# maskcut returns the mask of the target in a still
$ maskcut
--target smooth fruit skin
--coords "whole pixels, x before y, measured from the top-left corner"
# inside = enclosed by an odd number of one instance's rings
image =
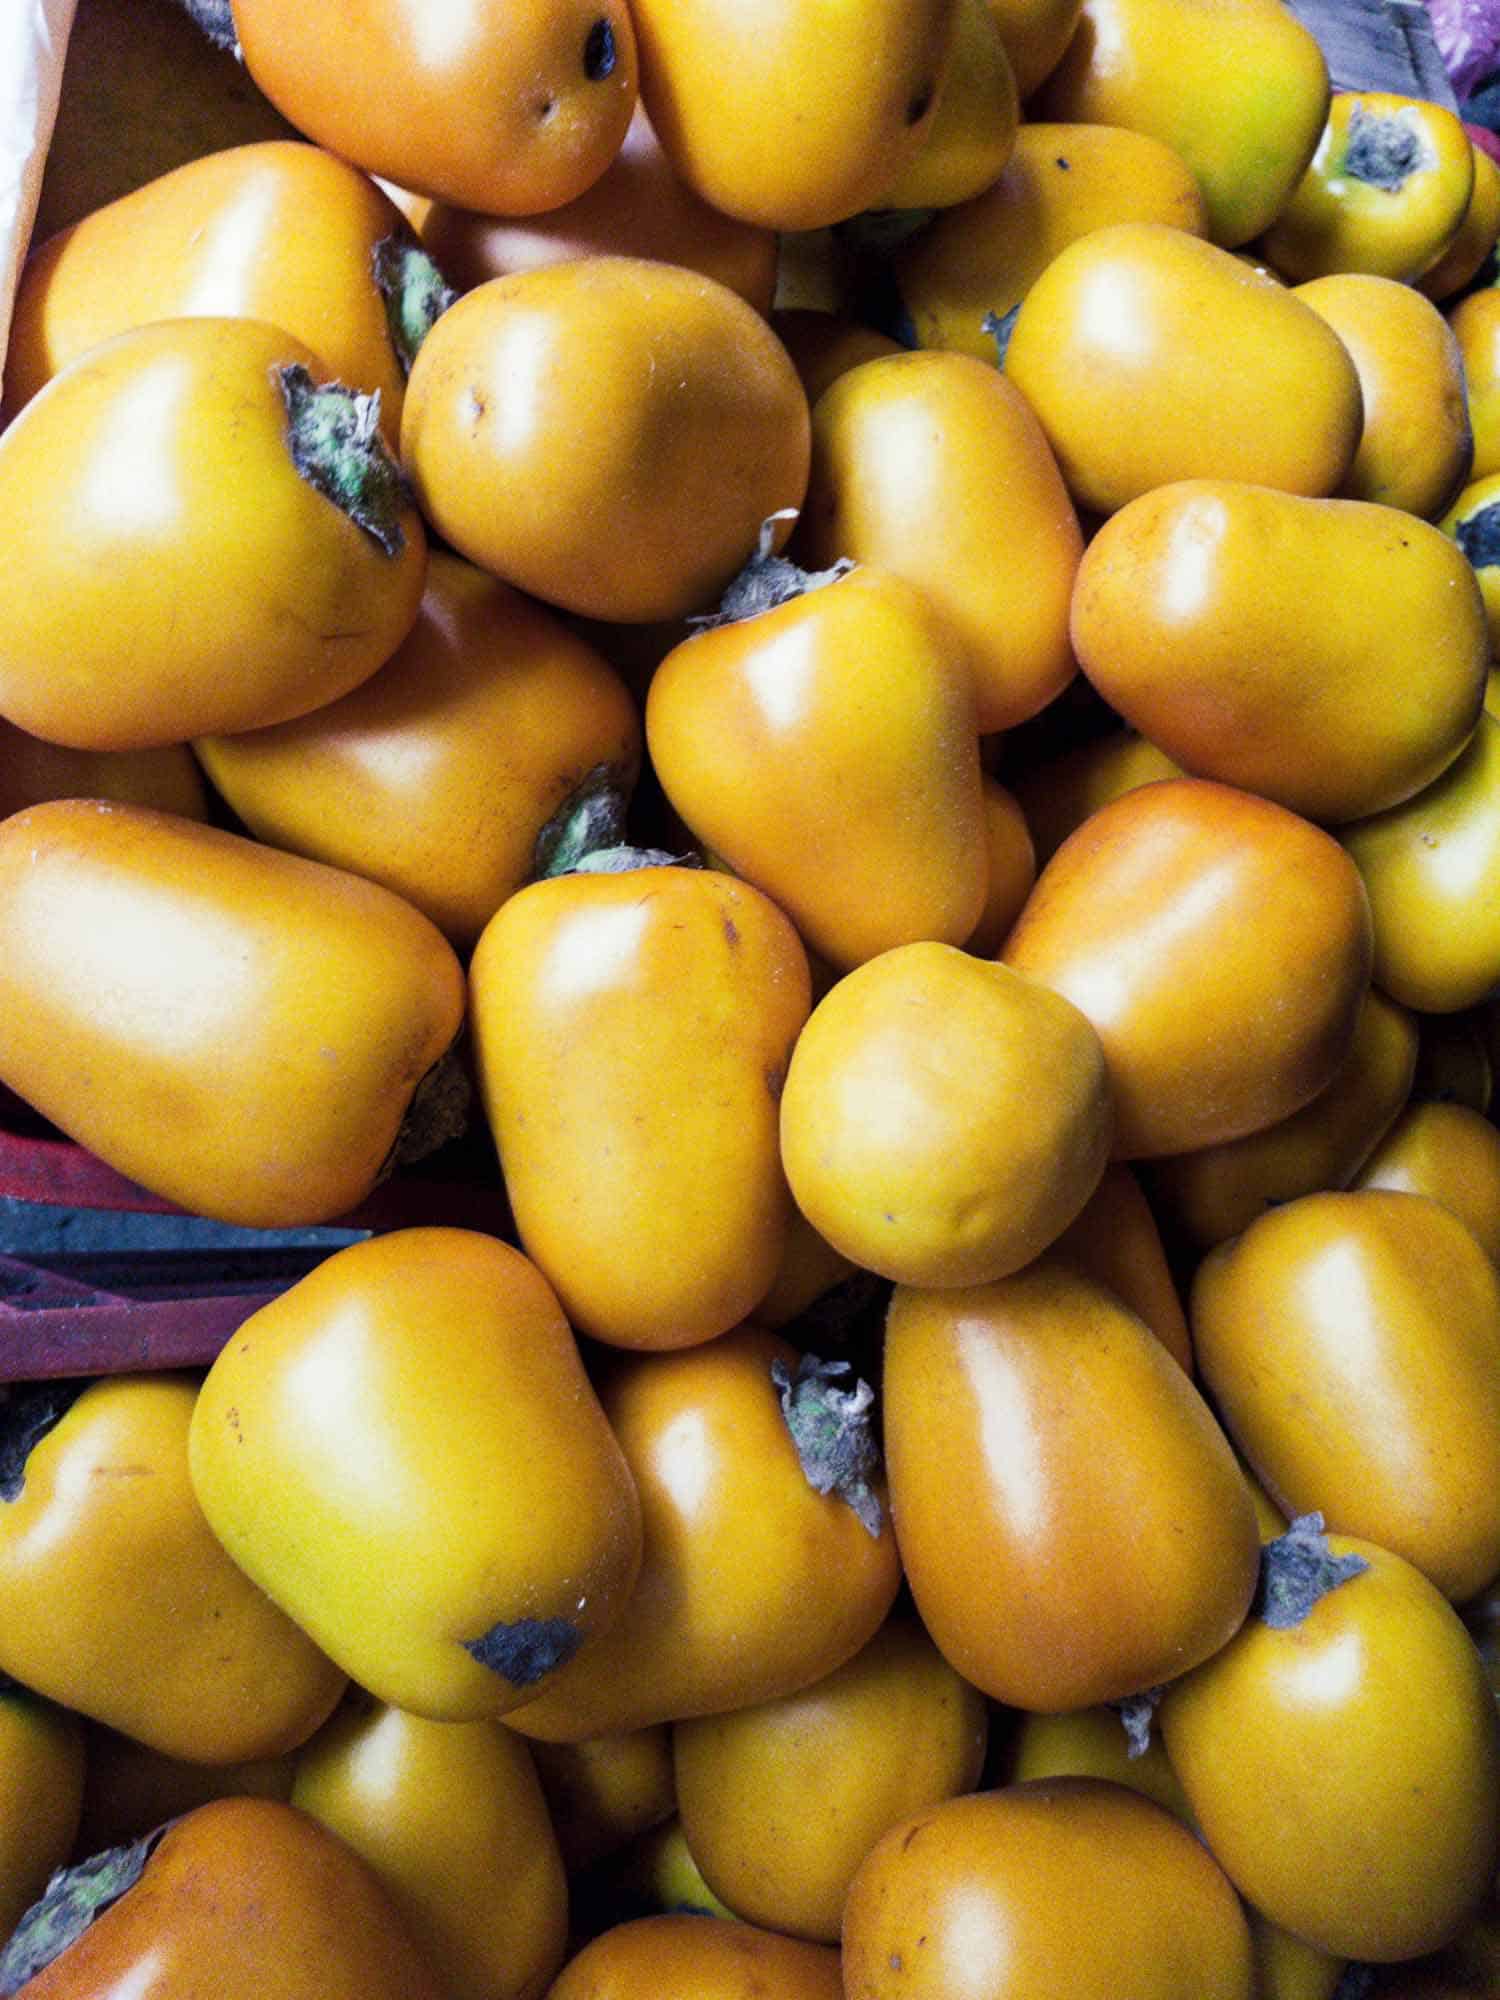
[[[576,1743],[552,1743],[533,1740],[529,1747],[560,1852],[570,1877],[606,1856],[618,1853],[636,1838],[670,1819],[674,1811],[671,1741],[668,1726],[660,1724],[596,1736]]]
[[[611,1927],[584,1945],[548,1990],[547,2000],[638,2000],[646,1994],[671,1995],[673,2000],[808,2000],[843,2000],[838,1953],[829,1947],[781,1935],[747,1923],[696,1914],[665,1914],[634,1919]]]
[[[118,1729],[169,1755],[209,1764],[278,1755],[302,1743],[327,1717],[343,1692],[344,1674],[227,1556],[197,1502],[189,1476],[188,1443],[197,1383],[185,1374],[111,1377],[92,1383],[27,1454],[21,1491],[0,1506],[0,1597],[6,1629],[0,1653],[6,1673],[69,1708]]]
[[[842,1930],[845,2000],[1121,2000],[1248,2000],[1254,1989],[1249,1931],[1237,1897],[1210,1853],[1166,1810],[1125,1787],[1101,1778],[1036,1779],[949,1801],[898,1822],[872,1849],[851,1887]]]
[[[813,410],[811,471],[795,544],[801,559],[816,569],[845,558],[882,567],[919,588],[962,639],[973,674],[978,727],[982,734],[1006,729],[1035,714],[1066,686],[1076,670],[1067,630],[1069,600],[1083,546],[1082,532],[1050,447],[1023,395],[993,368],[964,355],[928,351],[878,358],[846,372],[822,394]]]
[[[85,1776],[85,1734],[79,1717],[17,1685],[0,1690],[0,1937],[8,1938],[25,1910],[42,1892],[53,1870],[68,1861],[80,1822]]]
[[[1279,1631],[1253,1617],[1223,1651],[1167,1690],[1156,1716],[1170,1757],[1207,1845],[1245,1898],[1273,1922],[1331,1954],[1382,1963],[1413,1958],[1446,1944],[1480,1903],[1494,1878],[1500,1769],[1495,1700],[1473,1640],[1440,1592],[1404,1559],[1366,1540],[1334,1533],[1327,1538],[1334,1555],[1357,1555],[1370,1566],[1322,1596],[1302,1622]]]
[[[1237,480],[1193,480],[1164,485],[1128,504],[1100,528],[1081,564],[1070,618],[1082,670],[1108,703],[1187,771],[1259,794],[1322,824],[1351,822],[1408,800],[1448,768],[1467,744],[1481,712],[1490,653],[1480,588],[1449,536],[1398,508],[1360,500],[1308,498]]]
[[[1347,346],[1360,377],[1365,418],[1359,446],[1341,495],[1400,508],[1432,521],[1452,504],[1468,478],[1474,447],[1457,336],[1439,310],[1419,290],[1391,278],[1341,271],[1295,287],[1295,294],[1327,320]]]
[[[643,1511],[645,1553],[635,1590],[615,1629],[561,1670],[538,1699],[507,1714],[506,1725],[541,1741],[575,1741],[692,1716],[735,1710],[810,1686],[854,1656],[884,1623],[900,1585],[899,1560],[887,1510],[874,1533],[837,1491],[818,1492],[809,1481],[786,1422],[773,1369],[790,1374],[799,1358],[790,1342],[749,1324],[689,1350],[614,1357],[600,1382],[601,1400],[637,1483]]]
[[[358,1853],[382,1882],[430,1962],[442,1973],[455,2000],[537,2000],[563,1962],[567,1943],[568,1881],[527,1745],[496,1721],[456,1723],[428,1721],[356,1694],[300,1753],[290,1799]]]
[[[336,379],[367,392],[378,390],[388,436],[397,435],[405,378],[373,267],[378,243],[411,238],[396,204],[366,175],[316,146],[291,140],[269,140],[217,152],[183,166],[92,213],[35,247],[22,270],[6,354],[5,404],[16,411],[70,360],[129,326],[186,314],[247,317],[280,326],[322,357]]]
[[[665,655],[646,692],[645,726],[653,770],[672,804],[694,835],[734,873],[758,887],[792,918],[807,945],[835,967],[849,968],[893,947],[929,937],[961,945],[979,920],[988,872],[981,771],[972,682],[965,647],[918,588],[871,564],[763,612],[695,633]]]
[[[990,185],[1006,164],[1016,138],[1020,111],[1018,90],[1000,22],[988,0],[959,0],[937,107],[919,151],[872,206],[888,209],[944,208],[966,200]]]
[[[626,0],[456,0],[438,18],[424,0],[358,0],[332,16],[280,0],[234,0],[234,25],[250,77],[298,129],[331,151],[403,188],[493,213],[535,213],[573,199],[602,174],[622,142],[637,98],[636,44]]]
[[[1149,1735],[1143,1748],[1137,1749],[1127,1731],[1119,1708],[1104,1705],[1054,1714],[1027,1713],[1019,1717],[1002,1762],[1005,1782],[1081,1777],[1107,1780],[1143,1794],[1190,1827],[1192,1814],[1157,1734]]]
[[[1185,773],[1160,748],[1135,732],[1121,728],[1076,743],[1050,756],[1019,768],[1011,781],[1032,835],[1039,870],[1092,812],[1125,792],[1160,779],[1181,777]]]
[[[814,1228],[855,1264],[901,1283],[938,1286],[978,1285],[1017,1269],[1053,1243],[1093,1194],[1109,1156],[1112,1118],[1105,1059],[1096,1034],[1079,1010],[1041,984],[948,945],[922,941],[883,953],[844,977],[817,1003],[793,1050],[780,1110],[781,1156],[793,1197]]]
[[[612,254],[504,274],[469,291],[441,317],[421,345],[409,379],[401,429],[401,462],[436,533],[475,562],[543,600],[594,618],[643,623],[706,610],[755,550],[763,521],[803,502],[810,446],[806,398],[791,360],[761,315],[728,287],[682,267]]]
[[[1232,250],[1260,235],[1285,205],[1317,145],[1331,98],[1327,65],[1317,39],[1290,10],[1266,0],[1085,0],[1080,25],[1037,102],[1044,117],[1120,125],[1150,134],[1175,146],[1193,170],[1204,194],[1212,241]]]
[[[201,1389],[188,1444],[193,1487],[212,1527],[236,1561],[372,1694],[421,1717],[456,1722],[493,1718],[533,1696],[543,1677],[603,1633],[622,1611],[640,1563],[640,1511],[634,1481],[588,1381],[572,1334],[545,1279],[510,1245],[467,1229],[400,1229],[339,1250],[245,1322],[215,1361]]]
[[[876,204],[921,147],[932,124],[957,17],[956,0],[856,0],[852,5],[808,7],[798,0],[639,0],[631,7],[640,48],[641,94],[662,144],[684,180],[717,209],[779,231],[809,231],[832,225]],[[850,89],[851,64],[857,63],[861,85]]]
[[[1500,1265],[1500,1129],[1473,1105],[1434,1098],[1409,1104],[1364,1163],[1352,1184],[1356,1189],[1378,1188],[1426,1195],[1448,1208],[1468,1227],[1493,1261]]]
[[[1445,310],[1447,318],[1457,340],[1462,361],[1474,447],[1470,478],[1474,483],[1500,471],[1500,289],[1481,286]]]
[[[779,1155],[778,1107],[787,1064],[811,1002],[806,954],[788,918],[758,890],[716,871],[654,864],[615,874],[576,874],[530,884],[503,904],[481,936],[470,966],[471,1015],[479,1086],[522,1244],[553,1283],[574,1326],[599,1340],[631,1348],[681,1348],[723,1333],[751,1313],[777,1271],[791,1206]]]
[[[989,0],[990,12],[999,24],[1022,100],[1032,97],[1041,83],[1061,59],[1081,14],[1081,0]]]
[[[1452,299],[1465,290],[1481,270],[1494,249],[1500,232],[1500,165],[1493,154],[1471,139],[1473,158],[1473,187],[1461,224],[1440,258],[1417,278],[1416,289],[1440,304]]]
[[[414,506],[401,499],[395,518],[401,541],[393,554],[297,471],[279,372],[295,365],[323,384],[332,373],[302,341],[263,321],[206,316],[163,320],[127,329],[75,358],[0,436],[0,500],[12,520],[10,609],[0,647],[0,712],[31,733],[82,749],[125,749],[179,742],[210,730],[258,727],[309,711],[367,678],[393,651],[415,619],[426,571],[426,536]]]
[[[971,1791],[980,1780],[988,1732],[987,1703],[942,1658],[917,1620],[897,1614],[852,1660],[807,1690],[718,1716],[681,1720],[672,1731],[677,1804],[688,1846],[711,1887],[739,1917],[794,1935],[836,1944],[848,1885],[868,1850],[892,1823],[940,1799]]]
[[[1329,1083],[1347,1054],[1370,975],[1372,944],[1369,904],[1357,872],[1332,836],[1268,800],[1205,780],[1182,777],[1145,785],[1104,805],[1071,834],[1042,871],[1003,952],[1003,962],[1065,995],[1091,1019],[1105,1047],[1116,1117],[1115,1157],[1132,1159],[1189,1151],[1252,1132],[1296,1111]]]
[[[1228,1443],[1200,1395],[1158,1339],[1103,1286],[1050,1255],[991,1285],[944,1292],[897,1287],[887,1321],[884,1372],[885,1437],[892,1511],[906,1576],[927,1629],[955,1668],[994,1699],[1029,1711],[1058,1712],[1121,1698],[1167,1681],[1223,1646],[1245,1616],[1256,1580],[1259,1542],[1250,1495]]]
[[[1200,1263],[1192,1286],[1191,1321],[1200,1373],[1232,1438],[1288,1517],[1317,1510],[1334,1529],[1377,1541],[1416,1566],[1455,1602],[1474,1596],[1500,1572],[1500,1276],[1474,1236],[1452,1212],[1419,1193],[1369,1189],[1308,1194],[1268,1211]]]
[[[1348,1186],[1407,1104],[1417,1064],[1420,1029],[1412,1014],[1372,987],[1367,990],[1347,1056],[1329,1085],[1291,1117],[1235,1140],[1152,1162],[1148,1172],[1151,1205],[1175,1240],[1201,1253],[1237,1234],[1269,1208],[1304,1195]]]
[[[1197,183],[1182,156],[1162,140],[1117,126],[1026,119],[1018,129],[1010,158],[988,188],[940,215],[896,249],[891,260],[902,303],[920,346],[956,350],[994,366],[998,349],[986,318],[1010,313],[1060,249],[1095,228],[1123,221],[1158,221],[1203,237],[1207,232],[1206,214]]]
[[[104,798],[153,807],[202,821],[209,817],[208,792],[200,766],[187,744],[172,744],[139,751],[80,751],[46,741],[0,719],[0,817],[56,798]]]
[[[1242,480],[1312,497],[1337,491],[1355,457],[1363,422],[1359,378],[1352,359],[1332,328],[1284,286],[1226,250],[1164,224],[1125,222],[1103,227],[1063,248],[1025,294],[1011,334],[1004,371],[1035,409],[1078,505],[1105,514],[1158,486],[1189,478]]]
[[[422,241],[449,282],[463,292],[506,272],[584,255],[627,254],[683,265],[732,288],[763,314],[770,311],[777,286],[777,239],[774,231],[735,219],[710,206],[684,184],[661,147],[642,104],[638,103],[620,149],[600,178],[574,200],[529,217],[507,217],[434,202],[419,224]]]
[[[448,2000],[448,1989],[421,1953],[383,1888],[356,1854],[306,1815],[276,1800],[236,1798],[207,1803],[166,1828],[136,1883],[24,1987],[29,2000],[100,2000],[106,1993],[141,2000]]]
[[[1073,1223],[1056,1239],[1052,1252],[1113,1293],[1149,1326],[1190,1377],[1195,1372],[1186,1317],[1156,1217],[1137,1173],[1115,1161],[1106,1168],[1094,1192]]]
[[[1026,817],[1013,791],[985,770],[982,775],[982,789],[989,868],[989,886],[981,919],[965,940],[965,949],[980,957],[996,957],[1035,882],[1037,863],[1035,847]]]
[[[1487,1002],[1500,984],[1500,910],[1492,889],[1500,859],[1500,719],[1486,712],[1461,755],[1431,785],[1403,804],[1342,829],[1340,839],[1361,874],[1374,918],[1374,980],[1389,996],[1419,1012],[1450,1013]]]
[[[191,1211],[254,1227],[305,1226],[347,1213],[368,1195],[391,1155],[419,1087],[453,1043],[465,1015],[464,973],[452,949],[426,918],[379,886],[211,827],[139,806],[61,799],[0,821],[0,917],[8,940],[0,981],[0,1078],[52,1122],[126,1175]],[[171,1145],[162,1146],[162,1118],[169,1107]]]
[[[497,907],[536,873],[539,836],[588,777],[603,770],[624,795],[633,787],[641,756],[641,720],[628,688],[602,655],[537,602],[445,550],[433,550],[417,622],[395,653],[370,680],[307,717],[238,735],[199,738],[194,747],[216,790],[255,838],[380,882],[422,911],[461,950],[469,949]]]

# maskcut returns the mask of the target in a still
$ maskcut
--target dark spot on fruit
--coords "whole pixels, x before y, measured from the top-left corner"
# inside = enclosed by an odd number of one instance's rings
[[[1055,160],[1056,166],[1061,170],[1066,171],[1070,171],[1070,163],[1065,156],[1057,156]]]
[[[929,83],[917,91],[910,100],[907,106],[905,115],[906,123],[909,127],[919,124],[932,107],[934,96],[934,86]]]
[[[618,50],[613,28],[608,18],[600,17],[591,27],[584,45],[583,64],[586,77],[591,81],[603,81],[614,71],[618,60]]]
[[[497,1624],[476,1639],[463,1642],[465,1650],[481,1665],[518,1687],[531,1686],[571,1658],[581,1644],[582,1635],[571,1621],[561,1618],[539,1619],[524,1618]]]
[[[539,100],[536,106],[536,116],[539,122],[545,123],[552,118],[556,108],[556,101],[553,97],[549,96]]]
[[[722,927],[727,944],[732,951],[739,946],[740,936],[737,927],[730,916],[724,914],[721,918]]]

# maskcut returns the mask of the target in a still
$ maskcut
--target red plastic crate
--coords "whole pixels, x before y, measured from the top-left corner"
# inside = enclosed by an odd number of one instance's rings
[[[290,1246],[270,1232],[265,1246],[240,1242],[191,1250],[130,1249],[20,1256],[0,1238],[0,1382],[206,1365],[243,1320],[337,1247],[337,1241]],[[25,1105],[0,1086],[0,1195],[61,1208],[180,1216],[188,1212],[141,1187],[41,1122]],[[457,1142],[421,1165],[392,1176],[353,1211],[327,1225],[338,1231],[374,1232],[419,1225],[462,1226],[514,1240],[509,1211],[494,1155],[482,1138]]]

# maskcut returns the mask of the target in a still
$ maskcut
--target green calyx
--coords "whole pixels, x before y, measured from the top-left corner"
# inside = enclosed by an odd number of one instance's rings
[[[624,842],[631,787],[628,775],[613,763],[599,763],[588,772],[541,829],[533,848],[533,876],[538,880],[577,871],[589,855],[597,851],[618,849]]]
[[[795,517],[795,510],[786,510],[770,516],[761,524],[756,551],[724,591],[716,611],[691,618],[688,623],[701,630],[732,624],[776,608],[802,595],[835,582],[855,567],[851,559],[843,558],[824,571],[808,571],[789,560],[771,552],[777,523]]]
[[[13,1995],[82,1936],[95,1919],[136,1884],[167,1826],[162,1826],[134,1841],[108,1850],[55,1873],[40,1898],[23,1916],[0,1957],[0,1997]]]
[[[473,1088],[469,1072],[455,1041],[421,1078],[414,1092],[381,1176],[429,1157],[445,1145],[465,1135],[468,1128],[473,1099]]]
[[[1259,1583],[1250,1614],[1272,1629],[1287,1629],[1300,1625],[1318,1602],[1331,1591],[1368,1570],[1370,1564],[1355,1552],[1337,1556],[1328,1545],[1322,1513],[1314,1512],[1295,1518],[1285,1532],[1263,1546]]]
[[[404,373],[409,373],[424,338],[457,296],[432,258],[415,239],[397,233],[379,240],[373,251],[373,276],[383,301],[392,342]]]
[[[871,1483],[880,1465],[873,1418],[874,1393],[867,1381],[856,1379],[852,1388],[840,1387],[840,1379],[852,1372],[848,1361],[827,1361],[805,1353],[792,1371],[779,1359],[771,1364],[771,1377],[780,1394],[781,1407],[805,1476],[817,1493],[835,1494],[847,1503],[870,1534],[878,1538],[883,1522],[882,1504]]]
[[[379,430],[380,401],[378,391],[366,395],[337,382],[317,384],[304,366],[296,362],[276,370],[288,417],[288,445],[297,472],[376,541],[388,558],[398,557],[406,543],[400,518],[406,499],[404,483]]]
[[[1011,335],[1021,308],[1020,301],[1003,314],[998,314],[992,311],[986,313],[981,322],[981,330],[994,340],[997,351],[996,367],[1003,370],[1007,356]]]
[[[24,1489],[27,1463],[32,1450],[55,1428],[88,1384],[83,1380],[67,1380],[16,1385],[0,1407],[0,1502],[9,1503],[18,1499]]]

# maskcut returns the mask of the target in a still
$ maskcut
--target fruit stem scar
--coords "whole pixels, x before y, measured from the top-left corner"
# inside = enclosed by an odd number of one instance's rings
[[[499,1622],[475,1639],[462,1642],[465,1649],[476,1662],[516,1687],[531,1687],[572,1657],[582,1642],[583,1635],[570,1619],[557,1617],[544,1619],[526,1618]]]
[[[1365,184],[1388,191],[1398,191],[1413,174],[1431,167],[1434,159],[1418,125],[1404,110],[1383,116],[1356,105],[1351,108],[1343,164],[1349,176]]]

